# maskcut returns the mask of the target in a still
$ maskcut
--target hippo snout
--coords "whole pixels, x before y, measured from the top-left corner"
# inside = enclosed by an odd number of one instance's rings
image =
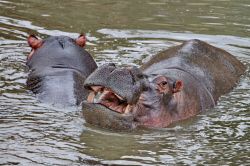
[[[135,67],[129,68],[116,68],[115,64],[111,63],[101,66],[97,69],[85,80],[84,87],[91,90],[95,90],[97,88],[94,88],[99,86],[98,91],[105,89],[107,89],[111,90],[118,96],[128,103],[131,104],[137,101],[138,97],[139,97],[138,93],[140,93],[143,89],[144,85],[142,79],[143,81],[144,76],[140,71],[139,69]]]

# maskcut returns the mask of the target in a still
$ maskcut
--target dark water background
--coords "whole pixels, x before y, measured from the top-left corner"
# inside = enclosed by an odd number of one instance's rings
[[[129,0],[125,1],[119,0],[73,0],[69,1],[63,0],[0,0],[0,165],[106,165],[234,165],[250,165],[250,76],[250,0]],[[158,130],[138,131],[131,133],[117,133],[96,128],[85,123],[79,108],[72,108],[58,109],[48,105],[39,103],[33,94],[28,91],[25,85],[27,74],[25,63],[26,57],[30,50],[26,43],[26,37],[32,33],[44,38],[50,35],[66,35],[75,38],[80,32],[85,32],[88,37],[87,49],[95,58],[99,65],[108,62],[114,62],[119,65],[126,64],[139,65],[146,59],[164,49],[179,44],[183,41],[195,38],[206,41],[231,53],[239,59],[248,67],[248,71],[241,79],[237,87],[227,95],[222,96],[216,108],[198,116],[165,129]]]

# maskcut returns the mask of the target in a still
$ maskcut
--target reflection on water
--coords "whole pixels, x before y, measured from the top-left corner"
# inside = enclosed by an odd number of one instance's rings
[[[111,164],[118,165],[205,165],[209,164],[220,165],[246,165],[250,162],[249,157],[250,95],[250,40],[249,36],[250,26],[249,16],[250,2],[246,0],[235,1],[231,0],[206,0],[176,1],[166,0],[146,1],[84,0],[62,1],[0,0],[0,165],[107,165]],[[78,37],[78,32],[86,32],[88,37],[87,49],[95,58],[99,64],[114,62],[119,65],[139,65],[153,55],[162,50],[192,38],[198,38],[230,52],[247,65],[248,70],[234,90],[228,94],[221,97],[217,107],[198,116],[165,129],[138,131],[130,133],[116,133],[91,126],[85,123],[79,108],[72,108],[58,109],[45,104],[38,103],[34,95],[27,90],[25,84],[27,76],[26,61],[26,56],[30,50],[25,41],[28,34],[33,33],[43,37],[50,35],[66,35],[72,37]]]

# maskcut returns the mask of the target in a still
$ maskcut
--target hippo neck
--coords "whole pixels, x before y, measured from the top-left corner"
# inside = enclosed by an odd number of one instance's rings
[[[136,125],[140,126],[155,127],[157,128],[160,127],[160,128],[168,126],[173,123],[184,119],[188,118],[197,114],[197,107],[200,107],[198,106],[194,106],[196,107],[194,110],[193,105],[189,104],[187,100],[185,100],[186,96],[185,97],[186,93],[180,92],[178,93],[173,95],[169,101],[165,102],[163,97],[161,101],[159,104],[160,106],[158,111],[152,110],[150,115],[147,115],[143,116],[136,120],[141,122]],[[160,111],[160,114],[156,113]]]
[[[65,106],[73,106],[80,103],[86,96],[86,90],[84,90],[83,85],[85,78],[84,76],[80,74],[81,73],[73,69],[63,69],[54,70],[48,74],[44,75],[33,75],[31,74],[27,82],[28,86],[31,90],[37,94],[39,100],[43,102],[51,104],[55,104]]]
[[[164,127],[168,126],[173,123],[182,120],[187,119],[193,116],[198,114],[200,112],[199,109],[200,105],[194,100],[187,100],[188,97],[189,99],[189,95],[182,91],[175,94],[173,96],[171,100],[168,104],[167,106],[162,106],[162,114],[161,118],[163,119],[162,122],[162,126],[160,127]]]

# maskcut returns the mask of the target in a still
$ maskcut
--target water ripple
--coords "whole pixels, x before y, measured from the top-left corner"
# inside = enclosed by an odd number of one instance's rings
[[[47,24],[43,24],[41,19],[49,18],[54,22],[58,13],[60,19],[64,13],[59,13],[60,9],[68,9],[62,4],[55,4],[58,8],[57,13],[52,13],[45,11],[45,5],[50,6],[45,1],[29,2],[24,1],[16,2],[0,0],[1,13],[0,20],[0,165],[198,165],[245,165],[249,162],[249,134],[250,118],[249,114],[250,96],[250,40],[245,33],[249,28],[248,3],[219,0],[188,1],[184,3],[180,1],[149,1],[135,5],[129,6],[130,2],[101,2],[85,1],[81,7],[81,1],[65,2],[72,11],[66,12],[67,16],[62,21],[72,18],[78,18],[67,24],[81,26],[80,24],[86,23],[90,26],[97,26],[97,32],[93,27],[91,33],[87,33],[89,41],[87,48],[99,63],[113,62],[119,65],[134,65],[138,66],[160,51],[181,43],[183,41],[195,38],[203,40],[228,51],[241,60],[248,68],[247,72],[241,79],[238,85],[229,93],[222,96],[215,108],[188,120],[173,125],[168,128],[156,130],[141,130],[130,133],[119,133],[105,130],[86,124],[79,108],[58,108],[38,102],[34,94],[28,91],[25,83],[27,78],[26,57],[30,49],[25,41],[29,33],[34,33],[40,36],[57,35],[65,35],[76,38],[79,34],[66,31],[46,28]],[[33,8],[36,3],[42,7],[42,13],[38,13],[40,17],[36,17],[27,11],[29,18],[24,12]],[[96,9],[102,11],[106,8],[111,15],[103,17],[95,15]],[[11,11],[8,16],[2,16],[6,10],[14,11],[14,15]],[[81,23],[86,17],[82,17],[81,12],[91,19]],[[223,32],[235,35],[210,35]],[[126,11],[125,17],[116,10]],[[84,7],[92,10],[84,11]],[[51,27],[60,25],[50,24]],[[238,6],[242,6],[240,12]],[[137,13],[135,17],[133,10]],[[143,12],[138,12],[144,8]]]

